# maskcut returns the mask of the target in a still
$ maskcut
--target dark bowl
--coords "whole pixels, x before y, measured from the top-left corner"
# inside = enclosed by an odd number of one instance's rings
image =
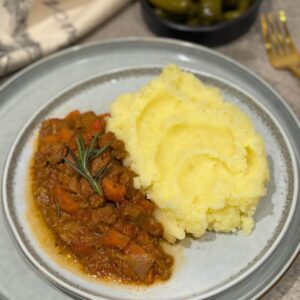
[[[154,13],[153,6],[146,0],[140,0],[142,7],[144,19],[153,32],[159,35],[174,38],[182,39],[209,46],[216,46],[227,43],[237,38],[249,30],[251,26],[254,22],[257,16],[262,0],[255,0],[251,7],[241,16],[231,21],[227,21],[205,26],[188,26],[161,18]]]

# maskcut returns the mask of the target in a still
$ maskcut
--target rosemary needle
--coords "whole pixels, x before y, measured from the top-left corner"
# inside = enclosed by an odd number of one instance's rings
[[[96,134],[87,148],[85,147],[83,138],[81,134],[76,137],[76,143],[79,156],[78,158],[71,149],[68,150],[74,161],[74,163],[66,158],[64,158],[65,163],[72,168],[83,177],[88,181],[93,188],[99,195],[103,195],[101,187],[98,183],[98,181],[100,178],[107,170],[111,165],[110,164],[103,167],[98,171],[95,177],[93,177],[88,167],[89,162],[97,157],[106,151],[110,146],[110,144],[105,145],[105,146],[98,149],[94,149],[95,143],[99,136],[99,134]]]

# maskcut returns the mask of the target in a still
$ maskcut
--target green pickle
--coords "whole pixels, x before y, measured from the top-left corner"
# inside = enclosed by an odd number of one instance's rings
[[[199,3],[199,16],[202,24],[209,25],[216,22],[220,20],[222,12],[222,1],[220,0],[200,0]]]
[[[149,0],[149,2],[153,4],[155,6],[163,10],[168,13],[175,14],[186,14],[190,11],[189,10],[192,5],[192,0]]]
[[[166,12],[159,8],[155,8],[154,11],[157,16],[163,18],[168,19],[168,16]]]
[[[228,21],[233,20],[237,18],[242,15],[242,12],[241,12],[237,10],[230,10],[232,11],[228,11],[224,12],[222,16],[223,20]]]
[[[244,12],[247,11],[252,3],[251,2],[253,1],[249,0],[239,0],[238,3],[237,8],[240,12]]]
[[[235,9],[239,6],[238,5],[239,0],[224,0],[222,1],[223,3],[223,7],[228,7],[234,9]]]
[[[156,15],[162,18],[192,26],[209,25],[219,22],[233,20],[239,17],[251,7],[253,0],[148,0],[154,7],[154,11]]]

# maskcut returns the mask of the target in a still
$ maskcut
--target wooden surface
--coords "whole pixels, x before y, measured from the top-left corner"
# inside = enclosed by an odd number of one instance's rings
[[[216,50],[238,61],[254,71],[276,88],[296,112],[300,117],[300,81],[288,72],[275,70],[270,66],[263,46],[263,42],[261,37],[259,19],[254,25],[248,33],[232,43],[228,45],[216,48]],[[143,20],[139,3],[135,2],[109,20],[102,26],[94,31],[76,44],[81,44],[106,39],[120,37],[133,36],[137,37],[154,36],[154,34],[148,29]],[[263,300],[300,300],[300,255],[287,272],[274,287],[261,298]],[[270,11],[276,11],[283,8],[287,13],[290,30],[299,49],[300,49],[300,32],[299,28],[300,22],[300,0],[264,0],[261,10],[265,12]]]

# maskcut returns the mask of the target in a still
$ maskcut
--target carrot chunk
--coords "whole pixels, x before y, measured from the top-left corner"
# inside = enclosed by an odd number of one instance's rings
[[[99,117],[104,118],[111,117],[111,113],[103,113],[105,114],[100,114]]]
[[[73,130],[72,130],[67,127],[63,127],[60,131],[59,134],[61,141],[67,144],[70,142],[73,137],[74,133]]]
[[[110,178],[104,178],[102,181],[102,186],[104,194],[106,198],[112,201],[119,202],[123,200],[126,193],[126,188],[124,185],[117,183],[113,180]]]
[[[66,116],[67,121],[68,120],[72,120],[80,116],[80,114],[81,114],[79,110],[75,110],[71,112]]]
[[[103,130],[105,126],[105,121],[102,119],[98,119],[92,123],[90,127],[91,127],[92,130],[98,132]]]
[[[124,249],[127,245],[129,242],[130,238],[127,236],[113,229],[109,229],[103,238],[103,244],[110,247],[115,247],[120,249]]]
[[[48,144],[55,144],[59,142],[60,142],[60,137],[57,135],[47,135],[42,138],[42,142]]]
[[[70,193],[66,191],[60,187],[56,187],[55,190],[55,195],[56,199],[59,203],[60,207],[63,211],[67,213],[72,214],[76,213],[80,208],[79,204],[78,204],[70,194]]]
[[[139,204],[147,211],[151,213],[154,211],[155,207],[155,205],[153,203],[148,200],[141,200],[141,202]]]
[[[127,254],[138,255],[142,255],[146,253],[146,251],[141,247],[136,244],[137,243],[132,242],[124,249],[124,253]]]

